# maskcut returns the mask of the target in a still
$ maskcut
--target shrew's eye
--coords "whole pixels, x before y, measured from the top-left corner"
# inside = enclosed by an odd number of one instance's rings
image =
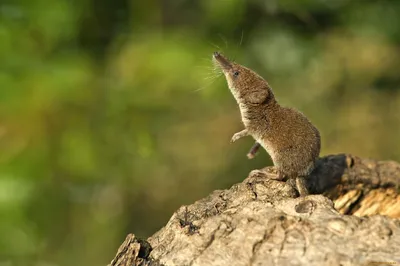
[[[237,72],[236,70],[233,75],[235,76],[233,77],[237,77],[239,74],[238,70]]]

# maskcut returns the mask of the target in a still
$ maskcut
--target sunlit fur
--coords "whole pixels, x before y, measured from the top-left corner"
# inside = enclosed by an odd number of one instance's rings
[[[264,147],[271,157],[275,166],[279,173],[287,177],[307,176],[314,169],[316,160],[320,152],[320,135],[318,131],[308,119],[301,113],[294,109],[283,107],[278,104],[270,87],[266,81],[256,73],[250,69],[235,63],[231,62],[220,54],[214,55],[214,60],[221,68],[226,78],[229,87],[239,106],[243,124],[251,136]]]

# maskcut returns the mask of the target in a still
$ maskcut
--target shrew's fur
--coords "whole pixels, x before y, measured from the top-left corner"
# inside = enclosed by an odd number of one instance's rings
[[[303,114],[296,110],[279,105],[268,83],[260,76],[250,69],[236,63],[230,61],[221,54],[216,52],[213,57],[216,63],[221,69],[225,76],[229,87],[240,108],[241,116],[245,129],[233,136],[232,142],[244,136],[251,135],[269,153],[280,178],[303,178],[311,173],[315,167],[316,161],[319,156],[321,143],[319,131]],[[305,181],[301,180],[296,180],[300,195],[304,195],[308,193],[305,187],[299,187]]]

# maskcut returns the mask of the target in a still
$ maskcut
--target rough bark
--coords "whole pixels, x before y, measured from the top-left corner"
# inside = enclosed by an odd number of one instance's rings
[[[308,186],[313,195],[298,199],[292,184],[270,179],[265,176],[252,175],[227,190],[217,190],[207,197],[188,206],[183,206],[176,211],[166,225],[146,241],[136,239],[133,235],[129,235],[118,251],[117,255],[110,265],[116,266],[135,265],[365,265],[387,265],[400,264],[400,197],[399,193],[400,177],[400,164],[391,161],[381,162],[342,154],[321,158],[318,168],[308,179]],[[271,171],[272,167],[265,170]]]

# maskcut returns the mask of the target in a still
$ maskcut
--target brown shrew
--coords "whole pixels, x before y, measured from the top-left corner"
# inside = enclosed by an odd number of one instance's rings
[[[319,156],[321,144],[319,131],[302,113],[294,109],[281,106],[277,101],[270,86],[265,79],[252,70],[229,60],[219,52],[214,52],[213,57],[214,61],[224,74],[231,92],[238,103],[244,128],[242,131],[234,134],[231,141],[233,142],[245,136],[252,136],[256,142],[253,146],[248,155],[249,158],[253,158],[260,145],[266,150],[271,157],[277,172],[277,179],[285,179],[292,178],[296,180],[296,186],[300,196],[304,196],[308,194],[306,178],[314,169]],[[262,170],[254,170],[253,173],[263,174]]]

